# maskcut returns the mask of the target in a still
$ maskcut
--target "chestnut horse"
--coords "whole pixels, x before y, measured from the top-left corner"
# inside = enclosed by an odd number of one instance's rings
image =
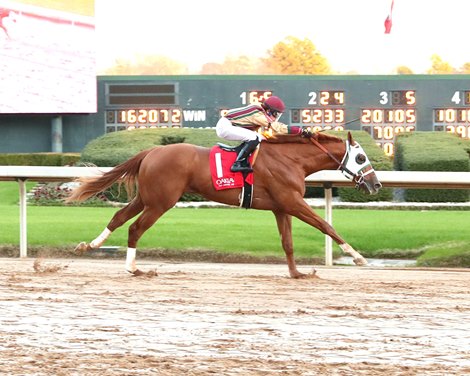
[[[304,199],[306,176],[323,169],[339,169],[362,190],[369,194],[376,194],[381,186],[369,161],[362,147],[354,141],[350,132],[346,141],[334,136],[316,132],[310,139],[295,135],[277,135],[262,142],[256,161],[253,167],[255,180],[252,201],[252,209],[269,210],[274,213],[281,238],[282,246],[285,252],[290,276],[295,279],[307,276],[298,271],[295,263],[292,236],[292,215],[331,237],[346,253],[350,254],[358,265],[366,265],[365,259],[338,235],[334,228],[313,211]],[[106,189],[116,182],[124,183],[129,191],[137,185],[137,192],[131,202],[115,214],[103,232],[89,244],[84,242],[79,244],[76,249],[82,251],[99,248],[113,231],[141,212],[137,220],[129,228],[126,270],[135,275],[143,274],[136,267],[135,257],[138,240],[165,212],[174,207],[183,193],[197,193],[209,200],[231,205],[238,206],[241,188],[216,191],[212,184],[209,163],[210,149],[189,144],[171,144],[142,151],[127,161],[98,177],[79,180],[83,183],[73,190],[66,202],[83,201]]]

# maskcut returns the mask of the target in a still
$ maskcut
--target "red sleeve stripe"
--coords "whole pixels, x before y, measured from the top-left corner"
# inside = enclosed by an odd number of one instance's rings
[[[226,114],[226,118],[230,120],[236,120],[251,116],[260,111],[259,107],[255,105],[251,105],[253,106],[242,107],[244,108],[238,108],[230,111]]]

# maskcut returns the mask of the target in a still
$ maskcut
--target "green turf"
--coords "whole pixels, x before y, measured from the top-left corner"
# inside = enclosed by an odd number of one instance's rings
[[[274,217],[270,212],[236,209],[178,209],[174,208],[167,213],[142,237],[138,248],[199,249],[207,249],[225,252],[243,252],[258,255],[283,255]],[[468,241],[468,211],[398,211],[356,210],[336,209],[334,213],[334,226],[343,238],[367,256],[410,257],[414,252],[417,257],[425,248],[433,245]],[[105,227],[117,209],[113,208],[43,207],[28,207],[28,244],[33,245],[70,246],[84,240],[89,241],[96,237]],[[294,243],[297,256],[304,257],[321,256],[323,252],[324,240],[323,234],[294,218]],[[0,219],[0,244],[19,244],[18,205],[0,205],[3,214]],[[127,228],[131,221],[109,237],[108,245],[127,246]]]
[[[445,266],[470,266],[468,228],[470,217],[469,211],[426,210],[420,211],[393,210],[333,209],[333,226],[342,237],[366,257],[417,258],[422,265],[438,265],[441,259]],[[271,212],[230,208],[197,209],[187,208],[175,208],[166,213],[151,229],[144,234],[138,245],[139,249],[205,250],[256,256],[284,256],[274,216]],[[28,206],[28,245],[33,246],[71,247],[82,241],[91,241],[103,230],[118,208]],[[19,223],[18,184],[14,182],[0,182],[0,245],[19,245]],[[293,223],[293,236],[296,256],[304,258],[323,257],[325,236],[317,230],[294,218]],[[113,233],[105,245],[127,247],[127,230],[131,221]],[[334,250],[336,257],[342,253],[336,245]],[[323,209],[316,209],[317,213],[323,217]],[[28,183],[26,187],[31,188],[35,183]]]

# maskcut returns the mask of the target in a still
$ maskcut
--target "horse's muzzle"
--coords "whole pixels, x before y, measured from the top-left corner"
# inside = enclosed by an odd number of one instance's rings
[[[370,195],[374,195],[377,194],[382,187],[382,185],[379,181],[375,173],[376,172],[373,172],[366,175],[364,175],[360,176],[356,181],[356,189],[361,190],[365,193]]]
[[[380,190],[382,188],[382,184],[379,181],[376,176],[374,176],[368,179],[364,179],[360,185],[359,185],[358,189],[362,189],[365,193],[372,195],[376,195]]]

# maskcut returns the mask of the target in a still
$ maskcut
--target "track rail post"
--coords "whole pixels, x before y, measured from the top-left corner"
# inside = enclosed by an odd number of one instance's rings
[[[19,186],[19,196],[20,218],[20,258],[24,258],[27,257],[27,214],[26,191],[26,180],[28,179],[22,178],[17,179]]]
[[[332,185],[333,184],[329,183],[324,184],[325,198],[325,220],[328,224],[332,225]],[[332,239],[329,235],[325,235],[325,266],[332,266],[333,264]]]

